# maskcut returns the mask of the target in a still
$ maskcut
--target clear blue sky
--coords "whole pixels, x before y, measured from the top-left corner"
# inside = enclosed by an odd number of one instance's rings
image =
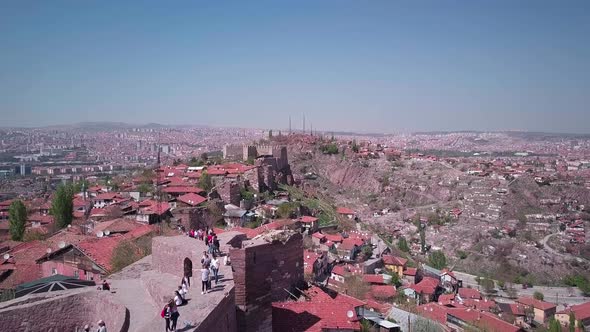
[[[316,129],[385,132],[425,130],[525,130],[590,133],[590,1],[257,1],[20,1],[0,1],[0,126],[36,126],[91,121],[119,121],[136,123],[197,124],[267,128],[287,128],[290,114],[294,125],[300,126],[303,112]]]

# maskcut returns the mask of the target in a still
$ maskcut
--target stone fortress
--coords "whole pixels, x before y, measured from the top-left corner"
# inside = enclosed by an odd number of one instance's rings
[[[304,282],[303,265],[303,238],[299,232],[274,230],[249,240],[243,233],[232,231],[219,234],[221,251],[231,256],[231,265],[220,265],[220,283],[212,286],[212,292],[200,295],[200,261],[203,253],[206,249],[205,242],[182,235],[167,237],[162,236],[154,237],[152,243],[152,254],[117,273],[108,277],[111,287],[111,292],[99,290],[95,287],[25,296],[9,301],[0,303],[0,326],[2,331],[28,332],[79,332],[86,323],[92,326],[92,331],[96,330],[96,322],[100,319],[105,321],[109,332],[134,332],[157,331],[163,328],[164,320],[159,316],[163,306],[171,299],[186,269],[193,272],[187,304],[179,307],[180,318],[178,324],[178,331],[205,332],[272,331],[272,302],[285,300]]]

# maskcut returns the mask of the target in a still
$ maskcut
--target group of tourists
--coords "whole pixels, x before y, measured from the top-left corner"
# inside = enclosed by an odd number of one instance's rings
[[[207,252],[212,255],[214,254],[221,255],[220,248],[220,244],[217,236],[212,229],[204,230],[200,229],[196,230],[192,229],[188,233],[188,237],[195,238],[201,240],[205,242],[205,244],[208,248]]]
[[[107,330],[105,322],[103,320],[99,320],[97,324],[98,326],[96,330],[96,332],[107,332]],[[86,332],[90,332],[90,324],[89,326],[88,324],[84,326],[83,331]]]

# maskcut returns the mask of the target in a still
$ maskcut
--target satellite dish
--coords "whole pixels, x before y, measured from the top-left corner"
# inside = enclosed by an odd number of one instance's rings
[[[351,319],[355,316],[354,315],[353,311],[349,310],[348,312],[347,310],[347,316],[350,320]]]
[[[61,249],[65,248],[66,244],[64,241],[60,241],[58,245],[59,248]]]
[[[67,227],[70,228],[73,226],[70,224],[69,223]]]
[[[52,249],[51,248],[47,248],[46,252],[48,253],[46,254],[50,254],[52,251]]]
[[[103,231],[98,231],[100,232],[96,232],[98,233],[96,234],[98,238],[102,238],[104,235]]]
[[[8,254],[4,254],[3,257],[6,261],[7,260],[10,258],[10,254],[6,253]]]
[[[106,236],[110,235],[110,231],[109,230],[105,230],[104,233],[105,237]]]

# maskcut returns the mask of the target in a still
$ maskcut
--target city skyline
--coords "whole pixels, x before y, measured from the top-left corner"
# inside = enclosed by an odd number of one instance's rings
[[[339,2],[283,4],[272,3],[188,4],[183,8],[154,4],[139,6],[109,2],[98,4],[80,4],[71,2],[1,4],[0,39],[6,51],[0,54],[0,110],[4,115],[1,127],[31,127],[101,121],[179,125],[185,124],[255,128],[287,128],[290,115],[295,129],[300,127],[303,113],[317,130],[383,133],[430,131],[503,131],[508,130],[577,133],[590,133],[590,125],[587,120],[590,97],[590,46],[582,41],[590,30],[587,19],[590,7],[586,2],[574,1],[565,6],[549,2],[448,3],[427,2],[420,4],[375,2],[370,4]]]

